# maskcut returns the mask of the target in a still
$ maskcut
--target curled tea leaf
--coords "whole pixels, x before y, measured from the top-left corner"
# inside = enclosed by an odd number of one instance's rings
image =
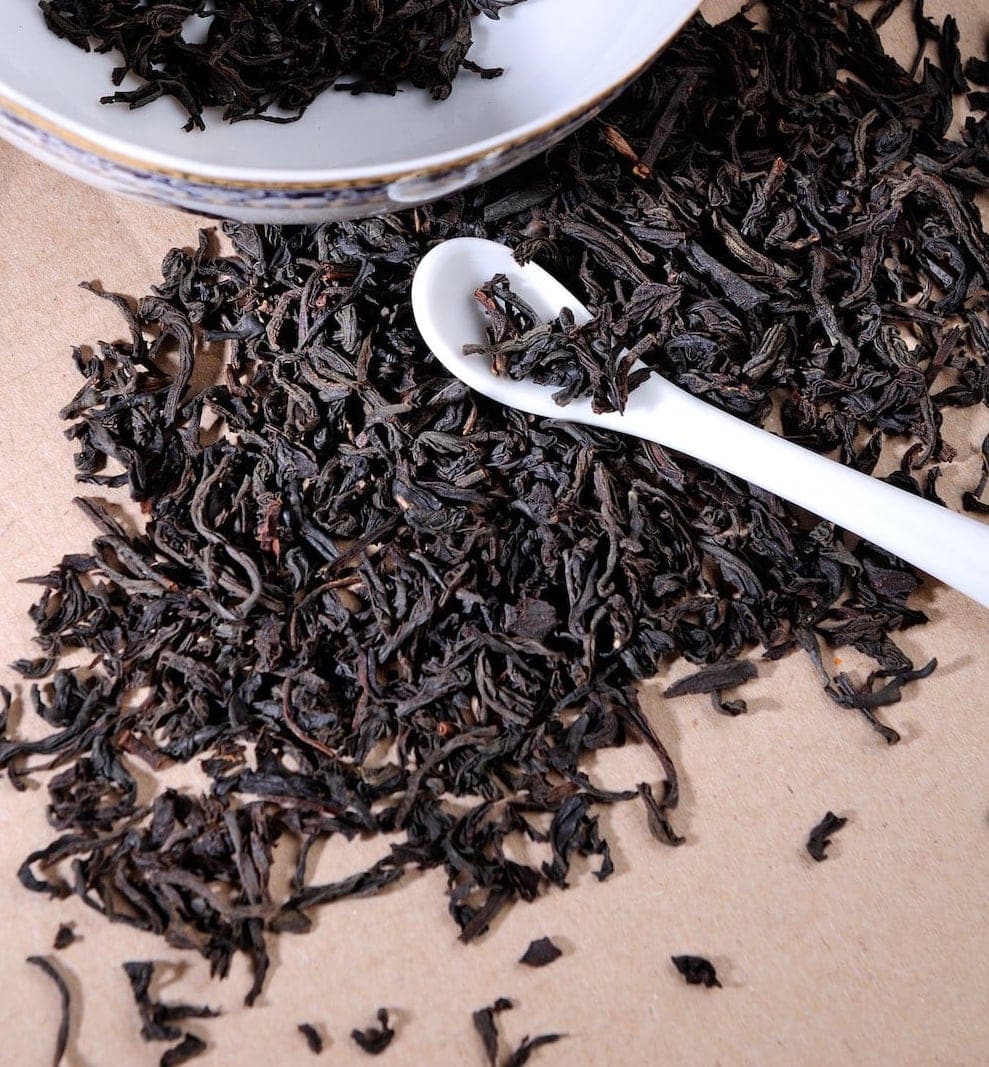
[[[161,1041],[176,1040],[183,1036],[181,1029],[173,1024],[192,1018],[215,1018],[221,1013],[208,1007],[179,1003],[166,1004],[153,998],[150,992],[156,965],[150,961],[131,961],[123,964],[142,1023],[141,1036],[146,1041]]]
[[[322,1053],[324,1046],[324,1041],[319,1031],[314,1025],[307,1023],[301,1023],[297,1028],[304,1038],[310,1051],[317,1055]]]
[[[531,1038],[524,1037],[517,1049],[512,1052],[503,1062],[503,1067],[524,1067],[529,1061],[533,1053],[541,1047],[555,1043],[562,1039],[565,1035],[553,1033],[548,1033]]]
[[[356,1029],[352,1030],[351,1036],[355,1043],[365,1052],[371,1055],[378,1055],[384,1052],[390,1045],[395,1035],[395,1031],[389,1024],[389,1014],[386,1008],[380,1008],[377,1013],[379,1027],[370,1027],[364,1030]]]
[[[71,994],[64,978],[57,967],[47,958],[39,956],[29,956],[27,962],[39,968],[49,977],[56,987],[60,997],[60,1018],[56,1038],[55,1050],[52,1058],[53,1067],[59,1067],[66,1052],[71,1024]]]
[[[198,1057],[207,1051],[208,1046],[203,1040],[195,1035],[187,1033],[177,1045],[165,1051],[159,1061],[160,1067],[178,1067]]]
[[[827,859],[827,849],[831,842],[830,839],[832,835],[844,827],[848,822],[847,818],[838,816],[829,810],[819,823],[810,831],[806,844],[807,851],[816,862],[821,862]]]
[[[513,1009],[513,1004],[511,1000],[501,996],[492,1005],[473,1011],[472,1020],[475,1029],[481,1039],[485,1054],[489,1067],[496,1067],[497,1063],[499,1043],[499,1033],[495,1017],[500,1013]]]

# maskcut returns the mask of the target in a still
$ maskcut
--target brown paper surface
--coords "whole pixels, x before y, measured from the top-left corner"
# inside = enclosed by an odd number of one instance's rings
[[[903,645],[919,664],[936,655],[941,668],[887,713],[905,739],[888,749],[855,712],[842,712],[825,697],[803,656],[760,666],[761,677],[747,693],[751,713],[734,721],[715,715],[705,697],[667,702],[650,686],[645,709],[682,771],[685,786],[677,824],[688,843],[677,851],[654,842],[637,803],[602,815],[615,854],[617,874],[603,885],[581,869],[571,889],[513,909],[481,944],[463,947],[447,914],[442,873],[429,872],[376,899],[341,903],[323,911],[311,936],[279,938],[266,991],[254,1009],[241,1006],[250,978],[239,964],[225,983],[210,981],[205,961],[126,928],[110,926],[75,899],[57,904],[20,889],[14,874],[24,855],[54,835],[45,818],[45,793],[37,784],[22,794],[0,783],[0,1064],[50,1064],[59,1003],[53,986],[24,957],[49,951],[58,922],[72,920],[82,940],[57,956],[75,995],[68,1067],[156,1064],[164,1046],[143,1044],[121,962],[127,959],[167,960],[165,995],[223,1008],[223,1018],[190,1027],[211,1041],[203,1065],[310,1062],[297,1023],[316,1022],[329,1037],[324,1062],[364,1064],[348,1032],[371,1023],[378,1005],[391,1007],[399,1035],[381,1062],[440,1065],[484,1062],[469,1014],[502,994],[519,1005],[500,1019],[509,1042],[550,1029],[568,1034],[566,1041],[537,1053],[534,1062],[548,1064],[971,1065],[989,1062],[989,943],[985,914],[989,881],[989,613],[943,587],[931,586],[922,598],[934,624],[903,635]],[[170,246],[194,244],[199,219],[103,196],[3,146],[0,157],[0,542],[0,664],[30,653],[28,609],[37,590],[16,580],[47,571],[64,552],[85,550],[93,533],[70,499],[80,491],[57,412],[78,386],[69,346],[121,333],[113,309],[77,288],[82,279],[138,295],[157,280],[159,260]],[[594,773],[624,784],[658,776],[646,752],[634,747],[599,760]],[[829,808],[850,816],[826,863],[813,864],[802,848],[808,831]],[[671,969],[670,954],[707,954],[716,962],[724,990],[686,987]],[[380,843],[333,848],[321,858],[319,876],[340,877],[376,856]],[[541,971],[516,964],[531,938],[557,938],[565,957]],[[982,0],[967,0],[962,33],[970,42],[989,28]],[[987,423],[971,419],[952,428],[952,440],[962,451],[977,447]],[[705,9],[714,18],[737,8],[736,0],[720,0]]]

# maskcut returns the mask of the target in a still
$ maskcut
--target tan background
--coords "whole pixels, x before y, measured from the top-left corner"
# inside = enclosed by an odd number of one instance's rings
[[[44,792],[0,788],[0,1064],[48,1065],[53,1047],[58,998],[45,977],[23,962],[27,954],[48,952],[59,920],[74,920],[83,939],[58,956],[77,994],[69,1067],[157,1064],[163,1045],[143,1045],[120,962],[131,957],[173,961],[165,996],[207,1000],[228,1014],[196,1029],[212,1043],[203,1065],[310,1062],[295,1024],[316,1021],[331,1035],[324,1062],[366,1064],[347,1036],[353,1025],[368,1025],[378,1004],[395,1009],[400,1033],[382,1062],[448,1064],[483,1062],[469,1013],[502,994],[518,999],[517,1010],[501,1018],[509,1039],[554,1028],[571,1036],[533,1061],[554,1064],[832,1064],[965,1065],[989,1063],[989,940],[985,918],[989,877],[989,614],[941,587],[924,599],[935,625],[905,635],[904,646],[920,663],[936,654],[941,668],[888,714],[905,741],[889,750],[853,712],[843,712],[826,699],[802,656],[765,669],[751,691],[749,716],[731,722],[713,713],[705,697],[665,703],[655,690],[647,699],[648,714],[682,769],[686,786],[678,824],[689,843],[678,851],[659,846],[648,836],[640,807],[630,804],[602,817],[616,853],[617,874],[603,886],[581,871],[572,890],[514,909],[483,944],[463,948],[446,913],[442,874],[432,872],[379,899],[335,905],[309,937],[280,939],[266,993],[253,1011],[241,1007],[247,974],[239,969],[226,984],[210,983],[203,960],[168,950],[159,940],[107,924],[74,900],[58,906],[18,888],[14,874],[22,856],[51,834],[44,818]],[[92,534],[73,506],[72,452],[55,414],[78,384],[68,357],[69,344],[120,333],[110,308],[75,287],[86,278],[133,294],[146,292],[168,247],[195,242],[197,219],[109,198],[65,179],[5,147],[0,149],[0,641],[0,664],[27,653],[31,628],[25,614],[36,590],[15,583],[24,575],[46,571],[63,552],[83,550]],[[726,985],[722,992],[688,988],[673,974],[668,956],[685,952],[711,955]],[[807,831],[829,807],[851,816],[825,864],[812,864],[802,848]],[[646,753],[632,749],[601,761],[595,772],[618,782],[657,776]],[[514,963],[531,938],[549,934],[568,949],[564,958],[541,972]],[[319,876],[339,876],[376,852],[373,845],[325,855]],[[982,0],[968,0],[965,39],[982,40],[989,23]],[[987,425],[957,425],[951,439],[963,449],[977,443]],[[711,17],[734,10],[735,0],[706,5]]]

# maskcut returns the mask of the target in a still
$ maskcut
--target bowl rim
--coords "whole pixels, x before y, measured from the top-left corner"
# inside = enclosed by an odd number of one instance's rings
[[[116,136],[100,134],[81,123],[61,117],[52,109],[41,105],[0,78],[0,109],[40,131],[106,163],[166,179],[227,188],[276,192],[321,189],[355,189],[389,184],[411,178],[429,178],[443,175],[531,142],[596,110],[641,75],[653,62],[700,7],[702,0],[686,0],[682,9],[673,12],[658,41],[637,64],[610,85],[571,108],[559,108],[548,115],[468,146],[402,162],[354,167],[305,170],[286,170],[234,167],[196,162],[152,150],[145,152]]]

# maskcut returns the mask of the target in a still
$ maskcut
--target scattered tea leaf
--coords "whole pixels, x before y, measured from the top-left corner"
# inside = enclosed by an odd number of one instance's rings
[[[315,1054],[322,1053],[324,1046],[323,1038],[315,1026],[308,1023],[299,1024],[297,1028],[304,1038],[310,1051]]]
[[[156,965],[150,961],[131,961],[123,964],[142,1022],[141,1035],[145,1041],[163,1041],[176,1040],[183,1036],[181,1029],[173,1024],[192,1018],[211,1018],[219,1016],[220,1012],[205,1006],[198,1006],[182,1003],[166,1004],[152,998],[150,991]]]
[[[54,939],[53,946],[55,950],[63,950],[79,939],[71,924],[63,923],[58,928]]]
[[[640,783],[637,791],[645,806],[647,815],[647,822],[651,835],[662,843],[677,846],[683,844],[685,839],[676,833],[668,819],[667,812],[669,804],[662,804],[656,800],[651,787],[648,783]]]
[[[817,862],[821,862],[827,859],[827,849],[830,844],[831,835],[843,828],[847,823],[847,818],[837,816],[829,810],[821,821],[812,829],[806,843],[806,848],[811,857]]]
[[[693,985],[702,985],[707,988],[722,988],[714,966],[708,959],[702,957],[689,955],[680,955],[671,957],[672,962],[688,984]]]
[[[186,1033],[179,1044],[165,1051],[159,1061],[160,1067],[179,1067],[183,1064],[203,1054],[207,1050],[208,1044],[194,1034]]]
[[[56,1046],[52,1061],[54,1067],[59,1067],[67,1047],[71,1021],[71,995],[64,978],[54,963],[45,957],[39,956],[29,956],[27,962],[41,969],[51,980],[55,985],[58,991],[60,999],[60,1019],[56,1037]]]
[[[562,951],[553,942],[550,938],[544,937],[539,939],[532,941],[524,954],[520,959],[520,963],[533,967],[544,967],[562,956]]]
[[[737,660],[713,664],[681,679],[666,689],[663,695],[667,698],[674,698],[687,695],[708,694],[719,694],[723,689],[736,687],[758,676],[758,670],[755,664],[748,660]]]
[[[555,1043],[562,1039],[565,1035],[553,1033],[548,1033],[531,1038],[524,1037],[518,1048],[504,1060],[503,1067],[523,1067],[530,1059],[533,1053],[539,1048],[546,1045]]]
[[[384,1052],[390,1045],[395,1035],[395,1030],[389,1026],[389,1014],[386,1008],[380,1008],[377,1013],[377,1017],[380,1027],[370,1027],[364,1030],[354,1029],[351,1033],[351,1037],[360,1048],[365,1052],[372,1055],[378,1055]]]
[[[472,1015],[473,1024],[481,1039],[489,1067],[497,1067],[499,1040],[499,1033],[495,1017],[500,1013],[513,1009],[513,1003],[509,998],[500,997],[490,1006],[474,1011]]]

